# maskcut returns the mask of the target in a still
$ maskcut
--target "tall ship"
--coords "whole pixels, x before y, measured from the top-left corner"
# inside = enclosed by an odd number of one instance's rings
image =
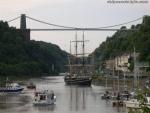
[[[84,40],[84,31],[83,33],[82,40],[77,40],[77,33],[76,31],[75,41],[70,41],[70,55],[68,57],[68,63],[70,63],[66,66],[68,67],[68,72],[64,78],[65,83],[67,84],[82,85],[86,85],[90,86],[92,82],[93,65],[91,65],[90,59],[87,57],[87,53],[85,53],[85,42],[87,42],[87,40]],[[75,53],[73,55],[72,52],[72,44],[74,44],[75,49]],[[78,47],[79,43],[81,47],[80,48]],[[77,50],[80,49],[80,52]]]

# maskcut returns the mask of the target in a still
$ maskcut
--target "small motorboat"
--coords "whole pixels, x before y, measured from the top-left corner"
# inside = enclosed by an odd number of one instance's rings
[[[105,94],[101,96],[101,99],[107,99],[105,100],[110,99],[111,99],[111,95],[109,91],[107,91],[104,93]]]
[[[34,93],[33,104],[34,105],[50,105],[55,103],[56,101],[56,96],[55,96],[53,91],[43,90],[45,91],[37,91]]]
[[[36,89],[36,85],[31,82],[29,84],[28,83],[26,87],[29,89]]]
[[[112,106],[115,107],[122,107],[124,105],[123,102],[121,95],[118,91],[118,93],[114,92],[114,93],[111,97]]]
[[[10,84],[6,84],[6,86],[4,87],[0,87],[0,93],[21,93],[22,92],[24,88],[22,87],[17,83],[12,83]]]

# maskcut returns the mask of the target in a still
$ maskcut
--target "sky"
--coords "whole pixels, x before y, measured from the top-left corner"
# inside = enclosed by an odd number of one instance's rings
[[[130,21],[136,19],[145,15],[150,15],[150,1],[148,0],[136,0],[139,1],[147,1],[147,3],[108,3],[106,2],[111,0],[0,0],[0,20],[7,21],[19,16],[22,14],[26,14],[26,15],[36,19],[43,20],[43,21],[55,24],[68,26],[79,27],[100,27],[113,25],[122,23]],[[70,41],[75,39],[75,31],[39,31],[41,32],[33,31],[35,32],[31,32],[31,39],[34,40],[43,41],[59,45],[60,48],[64,50],[69,52],[70,42]],[[115,33],[111,31],[85,31],[85,39],[90,41],[86,43],[86,52],[89,53],[93,51],[104,41],[105,41],[108,36],[111,36]],[[27,19],[27,28],[54,28],[54,27],[46,25],[36,22]],[[20,24],[20,20],[17,20],[8,24],[11,26],[14,26],[18,28],[19,28]],[[82,39],[82,30],[81,32],[77,32],[78,38],[78,39]],[[127,25],[128,27],[133,24],[137,24],[142,22],[142,20],[138,21]],[[121,26],[117,27],[114,28],[120,28]],[[112,0],[115,1],[120,1],[118,0]],[[122,1],[124,0],[119,0]]]

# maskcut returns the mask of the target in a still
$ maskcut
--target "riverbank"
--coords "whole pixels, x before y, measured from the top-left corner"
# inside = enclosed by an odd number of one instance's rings
[[[43,77],[52,76],[58,76],[58,73],[57,75],[55,74],[43,74],[41,75],[35,75],[37,76],[33,75],[22,75],[18,76],[14,75],[8,76],[0,76],[0,86],[5,86],[7,80],[12,82],[16,82],[22,85],[26,84],[25,83],[25,81],[29,81],[30,79],[34,79]]]
[[[134,79],[133,77],[131,78],[122,78],[118,79],[116,76],[116,78],[100,76],[95,76],[97,77],[93,77],[93,82],[91,82],[95,85],[99,86],[110,87],[114,90],[118,90],[119,87],[119,90],[126,90],[124,89],[129,90],[133,90],[134,83]],[[144,78],[139,78],[137,83],[139,88],[142,89],[144,88],[145,82],[146,81],[150,78],[146,77]]]

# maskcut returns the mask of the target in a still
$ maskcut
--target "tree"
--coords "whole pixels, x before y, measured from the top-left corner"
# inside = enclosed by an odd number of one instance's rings
[[[142,91],[144,92],[138,91],[138,93],[137,97],[140,104],[140,109],[134,109],[130,108],[128,113],[150,113],[150,105],[147,104],[146,96],[149,96],[150,98],[150,89],[148,88],[146,88]]]

